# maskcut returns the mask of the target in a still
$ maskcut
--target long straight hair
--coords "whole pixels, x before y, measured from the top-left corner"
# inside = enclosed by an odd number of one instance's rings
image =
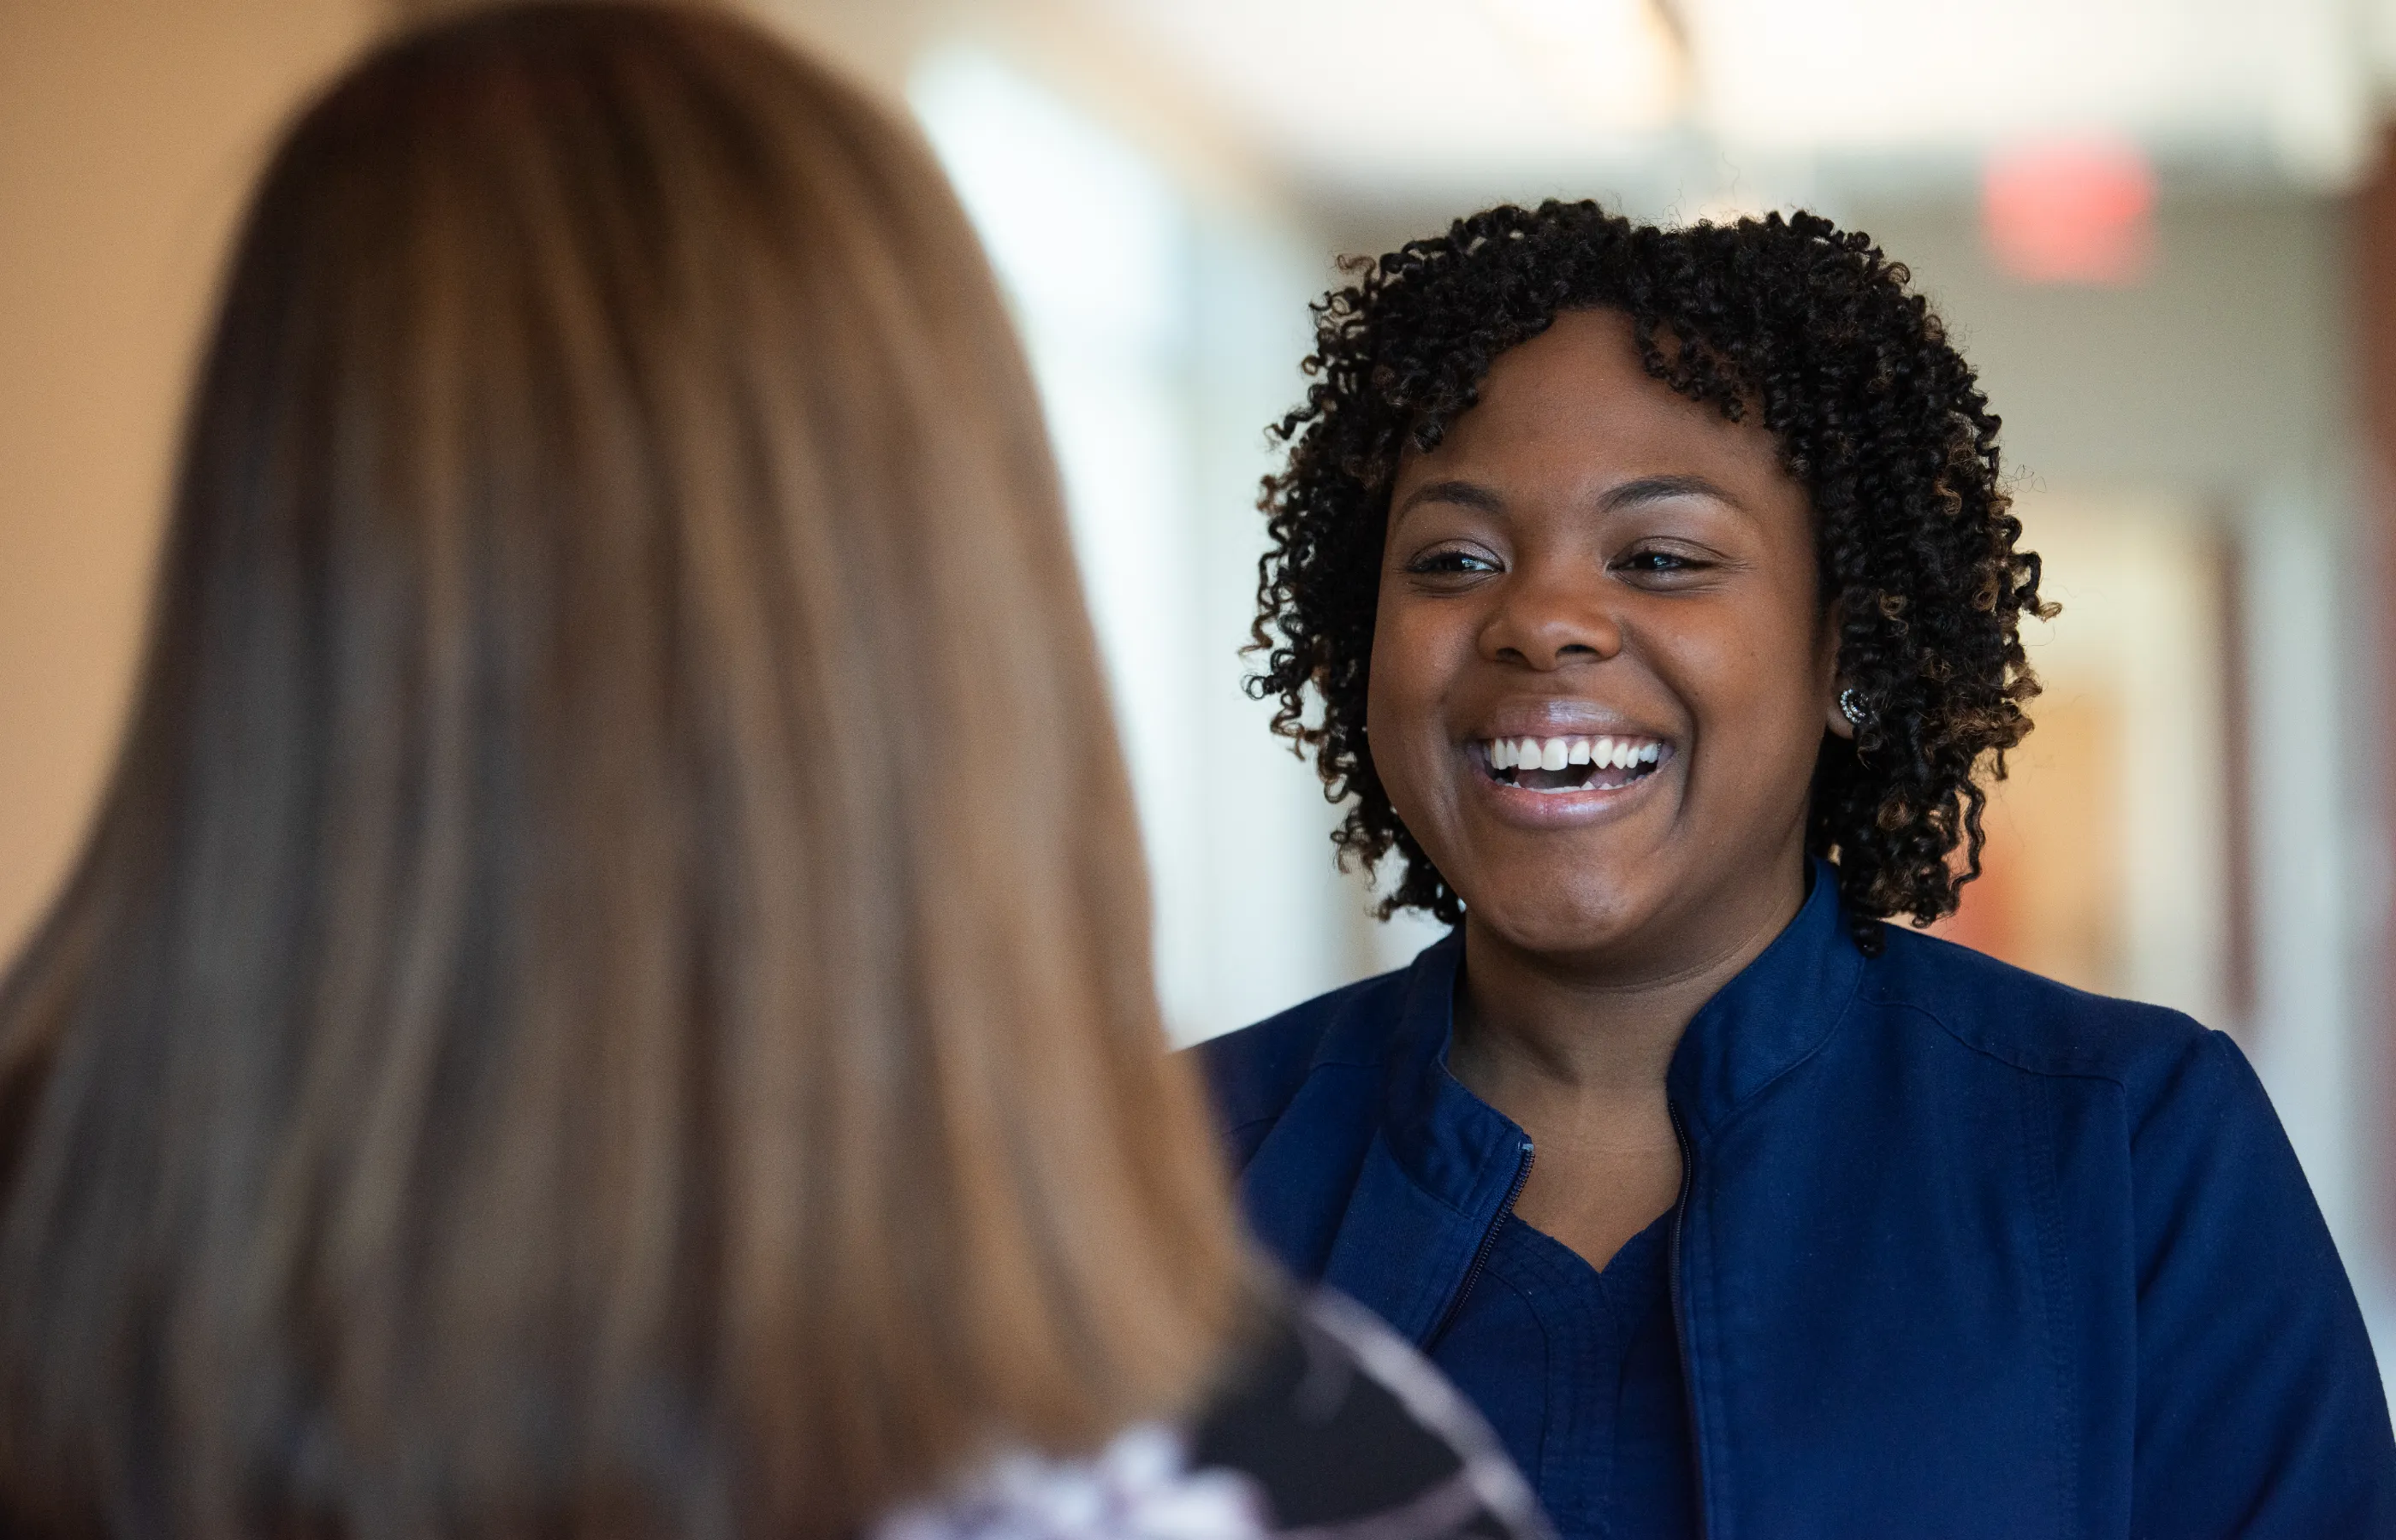
[[[134,723],[85,856],[0,995],[0,1510],[34,1530],[128,1534],[839,1533],[1007,1440],[1065,1450],[1200,1395],[1242,1310],[1245,1266],[1197,1086],[1164,1050],[1135,821],[1032,387],[983,257],[918,139],[843,83],[725,16],[618,5],[547,5],[466,17],[383,46],[297,120],[254,196],[194,394]]]

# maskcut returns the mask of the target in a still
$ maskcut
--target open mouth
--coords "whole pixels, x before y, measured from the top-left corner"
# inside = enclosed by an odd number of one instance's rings
[[[1480,755],[1493,778],[1500,784],[1546,793],[1622,789],[1656,772],[1669,751],[1661,740],[1636,737],[1593,737],[1498,738],[1480,743]]]

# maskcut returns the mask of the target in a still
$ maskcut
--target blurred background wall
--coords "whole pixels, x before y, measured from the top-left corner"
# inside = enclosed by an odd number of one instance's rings
[[[1947,314],[2003,416],[2020,512],[2065,612],[2030,644],[2049,688],[1990,815],[1988,870],[1948,934],[2085,987],[2169,1002],[2238,1035],[2265,1075],[2376,1318],[2396,1320],[2389,752],[2396,607],[2396,174],[2382,148],[2396,76],[2396,0],[745,0],[917,117],[957,182],[1016,304],[1058,448],[1156,874],[1159,977],[1176,1034],[1202,1038],[1410,956],[1429,929],[1369,920],[1364,880],[1335,871],[1325,840],[1335,815],[1240,689],[1271,421],[1298,397],[1310,300],[1335,281],[1338,253],[1376,253],[1497,199],[1593,195],[1668,221],[1807,206],[1876,236]],[[22,936],[69,860],[119,724],[186,371],[233,210],[276,124],[311,86],[383,27],[447,6],[391,0],[0,0],[0,949]]]

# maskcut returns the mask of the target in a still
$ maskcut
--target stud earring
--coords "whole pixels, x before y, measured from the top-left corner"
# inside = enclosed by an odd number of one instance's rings
[[[1853,727],[1860,728],[1868,724],[1871,715],[1856,688],[1851,686],[1843,689],[1838,697],[1838,705],[1841,711]]]

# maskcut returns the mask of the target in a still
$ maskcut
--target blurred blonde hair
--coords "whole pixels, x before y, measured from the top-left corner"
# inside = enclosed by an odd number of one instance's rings
[[[37,1529],[128,1533],[840,1533],[1005,1439],[1065,1449],[1200,1394],[1239,1311],[1244,1265],[1195,1083],[1164,1051],[1136,827],[1032,387],[982,256],[916,138],[819,68],[722,14],[560,4],[465,17],[394,41],[349,73],[289,131],[249,210],[193,405],[136,719],[80,869],[0,994],[0,1507]]]

